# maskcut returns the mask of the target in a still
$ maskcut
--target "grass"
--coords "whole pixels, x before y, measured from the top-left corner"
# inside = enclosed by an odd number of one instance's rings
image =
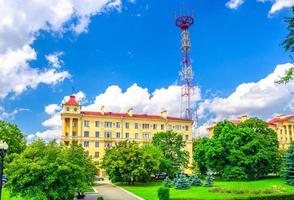
[[[251,190],[249,191],[273,189],[273,187],[278,187],[283,190],[275,193],[278,194],[294,193],[294,186],[289,186],[285,184],[283,179],[277,178],[271,178],[267,179],[255,181],[241,182],[243,181],[234,181],[230,182],[220,181],[215,182],[214,187],[217,187],[229,190]],[[170,191],[170,195],[171,199],[176,200],[185,200],[183,199],[192,200],[196,200],[201,199],[205,200],[218,199],[230,199],[244,197],[255,196],[252,194],[237,194],[219,193],[215,193],[208,191],[212,188],[202,187],[192,187],[187,190],[176,190],[172,188]],[[158,188],[162,186],[162,183],[158,182],[151,182],[149,183],[137,184],[133,186],[118,184],[125,189],[141,197],[146,200],[158,200],[157,196],[157,192]]]
[[[4,188],[2,191],[2,200],[26,200],[20,197],[10,197],[9,192],[8,190]]]

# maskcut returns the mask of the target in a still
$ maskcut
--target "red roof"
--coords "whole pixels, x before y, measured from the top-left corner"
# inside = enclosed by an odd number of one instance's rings
[[[285,122],[292,118],[294,118],[294,115],[290,115],[282,117],[277,117],[272,119],[268,121],[268,124],[272,125],[276,125],[274,124],[281,122]]]
[[[65,103],[65,105],[78,106],[79,106],[78,102],[76,101],[76,97],[73,95],[71,95],[69,100]]]
[[[86,115],[99,116],[104,116],[121,117],[132,117],[130,116],[127,114],[129,113],[117,113],[109,112],[105,112],[104,115],[100,112],[84,111],[83,111],[80,113]],[[134,114],[131,116],[134,118],[140,118],[157,119],[164,119],[160,116],[156,115],[138,114]],[[173,120],[190,121],[192,120],[183,119],[183,118],[172,117],[168,116],[167,119],[172,120]]]

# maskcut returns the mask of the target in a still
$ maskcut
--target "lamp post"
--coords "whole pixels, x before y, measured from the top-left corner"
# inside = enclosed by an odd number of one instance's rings
[[[1,158],[0,163],[0,200],[1,200],[2,194],[2,182],[3,176],[4,162],[4,158],[6,154],[8,147],[8,145],[4,142],[0,141],[0,160]]]

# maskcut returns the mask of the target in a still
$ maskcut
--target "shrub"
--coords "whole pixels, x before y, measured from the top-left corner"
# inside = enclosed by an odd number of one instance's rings
[[[98,196],[96,200],[104,200],[103,197],[100,196],[99,198]]]
[[[192,175],[190,178],[190,184],[193,186],[201,186],[202,184],[202,183],[198,175]]]
[[[190,188],[190,183],[188,178],[182,173],[178,175],[179,176],[175,178],[174,181],[175,189],[186,189]]]
[[[162,187],[158,189],[158,196],[159,200],[169,200],[170,199],[169,196],[169,188]]]
[[[204,185],[205,187],[209,187],[213,186],[214,182],[214,178],[215,179],[212,174],[212,172],[208,172],[206,178],[206,183]]]
[[[164,180],[164,186],[168,188],[172,187],[173,183],[173,181],[167,176]]]

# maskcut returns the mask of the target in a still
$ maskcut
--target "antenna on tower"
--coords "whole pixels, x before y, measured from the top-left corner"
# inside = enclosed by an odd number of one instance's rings
[[[74,86],[72,86],[72,94],[76,94],[74,93],[76,92]]]
[[[191,43],[189,35],[190,35],[189,31],[188,30],[194,23],[194,19],[192,16],[186,15],[181,15],[183,16],[179,16],[176,20],[176,26],[180,28],[182,30],[181,37],[181,50],[183,55],[182,64],[182,68],[180,72],[179,73],[182,83],[181,94],[181,104],[182,102],[181,109],[182,107],[181,113],[181,117],[183,118],[192,120],[193,116],[193,114],[191,102],[191,97],[195,94],[194,83],[194,74],[191,63],[190,55]]]

